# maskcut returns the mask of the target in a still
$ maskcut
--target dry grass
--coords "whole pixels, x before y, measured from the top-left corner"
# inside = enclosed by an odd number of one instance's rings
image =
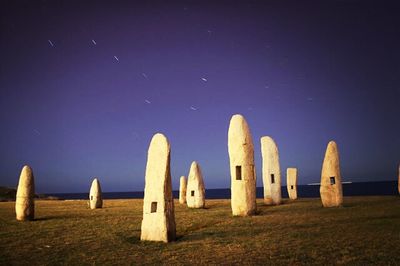
[[[105,200],[103,209],[89,210],[86,201],[36,201],[36,220],[32,222],[16,222],[14,216],[14,202],[0,202],[0,265],[111,265],[152,264],[176,265],[181,264],[251,264],[284,265],[335,264],[364,265],[368,264],[393,265],[400,262],[400,197],[381,197],[353,197],[345,198],[345,207],[324,209],[318,199],[307,199],[289,202],[279,206],[263,206],[259,200],[259,215],[252,217],[231,217],[230,200],[207,200],[207,209],[191,210],[175,201],[178,240],[169,244],[139,241],[142,212],[142,200]]]

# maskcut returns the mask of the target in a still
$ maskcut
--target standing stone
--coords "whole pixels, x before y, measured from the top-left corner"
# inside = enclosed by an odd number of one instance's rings
[[[228,149],[230,162],[231,184],[231,202],[232,214],[235,216],[248,216],[256,214],[256,175],[254,163],[254,149],[251,134],[247,123],[242,115],[237,114],[231,117],[228,133]]]
[[[191,165],[190,170],[188,177],[186,196],[187,206],[190,208],[204,208],[205,206],[205,188],[202,173],[200,167],[197,162],[193,161]]]
[[[16,201],[15,205],[16,217],[17,220],[21,221],[34,220],[34,203],[35,189],[33,172],[30,166],[25,165],[22,170],[20,176],[17,190],[16,195]]]
[[[94,180],[92,182],[89,195],[89,201],[90,209],[102,208],[103,202],[102,197],[102,193],[100,183],[98,179],[96,178],[94,178]]]
[[[323,163],[321,177],[320,192],[322,203],[324,207],[330,207],[341,206],[343,201],[343,197],[342,188],[338,149],[336,144],[334,141],[330,141],[327,147]]]
[[[186,193],[187,185],[186,178],[185,176],[181,176],[180,179],[179,197],[179,203],[181,204],[185,204],[186,202]]]
[[[399,163],[398,172],[398,189],[400,195],[400,165]]]
[[[279,160],[279,154],[277,146],[275,142],[272,138],[268,136],[261,137],[261,147],[263,166],[262,172],[263,174],[264,196],[264,204],[269,205],[276,205],[281,204],[282,199],[281,194],[281,174]]]
[[[141,226],[141,240],[169,242],[175,240],[176,234],[176,230],[172,189],[170,166],[170,145],[167,139],[163,134],[158,133],[153,136],[148,150],[148,154],[145,177],[145,184],[143,208],[143,218]]]
[[[288,194],[290,199],[293,200],[297,199],[297,172],[298,174],[297,168],[287,168],[287,188]]]

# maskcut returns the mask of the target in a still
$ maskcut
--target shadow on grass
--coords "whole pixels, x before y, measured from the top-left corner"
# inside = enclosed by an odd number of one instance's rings
[[[131,244],[136,244],[134,245],[141,243],[140,238],[141,237],[135,236],[130,236],[128,237],[122,237],[124,240],[125,241]]]
[[[353,204],[345,203],[341,206],[337,207],[338,208],[346,208],[344,209],[354,208],[358,206],[358,204]]]
[[[62,219],[64,220],[69,218],[71,217],[65,216],[44,216],[46,217],[41,217],[33,219],[32,221],[41,221],[54,220],[58,220]]]
[[[138,245],[153,246],[157,247],[165,245],[176,242],[181,242],[186,241],[183,235],[177,235],[174,241],[167,243],[160,241],[142,241],[140,240],[140,236],[138,236],[134,235],[136,236],[122,237],[124,240],[125,241],[132,245]]]

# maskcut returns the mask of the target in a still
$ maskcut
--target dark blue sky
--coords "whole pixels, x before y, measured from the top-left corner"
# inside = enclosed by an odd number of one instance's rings
[[[22,165],[29,164],[34,169],[37,192],[87,192],[93,177],[99,177],[104,191],[143,190],[148,145],[154,132],[163,132],[171,143],[171,167],[174,189],[178,189],[179,177],[187,174],[192,160],[199,161],[207,188],[230,187],[227,135],[230,117],[238,112],[244,115],[251,129],[254,143],[258,186],[262,186],[260,136],[271,135],[279,146],[283,184],[286,184],[286,167],[298,167],[300,184],[319,182],[323,157],[328,140],[335,140],[339,146],[343,181],[395,180],[400,159],[400,15],[400,9],[391,1],[253,1],[249,2],[217,1],[164,2],[96,1],[2,1],[0,5],[1,24],[0,37],[0,185],[16,186]]]

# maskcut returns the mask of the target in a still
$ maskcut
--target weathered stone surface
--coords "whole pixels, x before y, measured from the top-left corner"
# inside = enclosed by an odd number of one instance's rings
[[[297,199],[297,179],[298,173],[297,168],[287,168],[287,186],[288,194],[290,199],[293,200]]]
[[[243,116],[239,114],[237,114],[231,117],[228,133],[228,149],[230,162],[231,184],[231,202],[232,214],[235,216],[248,216],[256,214],[256,175],[254,161],[254,148],[251,134],[247,123]]]
[[[271,205],[276,205],[281,204],[282,199],[281,196],[281,175],[279,159],[279,154],[277,146],[275,142],[272,138],[268,136],[261,137],[261,149],[263,166],[262,171],[263,175],[264,193],[264,204]]]
[[[175,222],[174,207],[170,169],[170,145],[167,139],[163,134],[158,133],[153,136],[149,147],[148,154],[145,177],[145,183],[143,213],[143,218],[141,226],[141,240],[170,242],[176,239],[176,227]]]
[[[34,200],[35,192],[34,177],[32,169],[27,165],[25,165],[22,170],[20,176],[16,196],[15,210],[16,212],[16,219],[20,221],[33,220],[34,218]]]
[[[398,189],[400,195],[400,165],[399,163],[398,172]]]
[[[181,176],[180,179],[179,197],[179,203],[181,204],[185,204],[186,202],[186,193],[187,185],[186,178],[185,176]]]
[[[187,206],[190,208],[204,208],[205,206],[205,188],[202,173],[200,167],[197,162],[193,161],[191,165],[190,170],[188,177],[187,186],[186,196]]]
[[[103,202],[102,197],[102,193],[100,183],[98,179],[99,178],[94,178],[94,180],[92,182],[89,195],[89,203],[90,209],[102,208]]]
[[[343,201],[341,177],[339,159],[339,154],[337,146],[334,141],[330,141],[327,147],[323,163],[321,177],[320,192],[322,203],[324,207],[330,207],[341,206]]]

